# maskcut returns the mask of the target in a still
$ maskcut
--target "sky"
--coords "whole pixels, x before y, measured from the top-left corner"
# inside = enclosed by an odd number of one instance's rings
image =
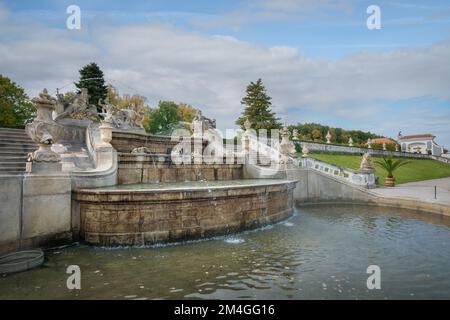
[[[38,1],[26,0],[12,1],[0,0],[0,73],[7,76],[24,88],[31,98],[45,87],[52,93],[74,90],[73,82],[78,79],[78,70],[87,63],[97,62],[105,73],[105,79],[123,93],[144,95],[150,106],[156,106],[160,99],[187,103],[202,109],[204,115],[217,119],[218,129],[235,128],[234,122],[244,109],[240,103],[249,82],[262,78],[268,93],[272,98],[273,109],[285,124],[316,122],[331,126],[368,131],[394,138],[400,130],[405,134],[433,133],[440,144],[450,148],[450,1],[374,0],[238,0],[216,1],[205,0],[123,1],[110,0],[92,1]],[[78,5],[81,11],[81,30],[71,30],[65,25],[69,15],[66,11],[69,5]],[[381,29],[369,30],[366,25],[368,5],[378,5],[381,15]]]

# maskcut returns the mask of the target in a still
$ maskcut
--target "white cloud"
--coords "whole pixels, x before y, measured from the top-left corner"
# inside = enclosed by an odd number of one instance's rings
[[[292,47],[261,47],[229,37],[204,35],[156,24],[145,24],[130,26],[93,27],[82,32],[50,29],[41,25],[13,26],[1,23],[0,28],[0,71],[26,88],[28,93],[33,96],[45,86],[52,90],[77,79],[79,67],[94,60],[103,68],[107,78],[123,93],[137,93],[148,97],[151,103],[156,103],[160,98],[186,102],[202,108],[207,116],[216,117],[220,128],[231,127],[242,110],[240,102],[248,83],[261,77],[273,99],[275,111],[290,122],[303,121],[300,110],[313,111],[320,115],[332,116],[353,121],[355,128],[377,130],[373,126],[374,121],[382,122],[379,127],[382,133],[391,135],[397,131],[397,119],[389,118],[389,111],[379,102],[373,101],[409,99],[413,97],[432,96],[449,101],[450,97],[450,42],[445,42],[422,48],[396,50],[389,53],[360,53],[335,61],[307,58]],[[433,124],[428,122],[419,128],[434,133]],[[294,109],[300,118],[289,117],[289,112]],[[450,145],[450,138],[448,134],[445,143]]]

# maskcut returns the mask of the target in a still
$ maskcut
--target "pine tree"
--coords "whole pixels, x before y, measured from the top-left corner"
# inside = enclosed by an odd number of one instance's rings
[[[246,92],[246,96],[241,100],[241,104],[246,106],[242,114],[242,116],[237,119],[236,124],[241,126],[244,130],[244,123],[247,116],[252,124],[252,128],[256,130],[263,129],[277,129],[281,128],[281,124],[279,120],[271,110],[272,103],[271,102],[271,98],[266,93],[266,91],[261,79],[258,79],[256,83],[252,82],[247,86]]]
[[[89,103],[96,106],[98,111],[101,112],[101,107],[98,106],[99,99],[105,99],[107,92],[107,87],[105,84],[104,75],[102,71],[99,66],[95,63],[90,63],[79,70],[80,75],[80,79],[78,83],[75,83],[75,86],[79,89],[78,93],[83,88],[88,89],[89,99]]]

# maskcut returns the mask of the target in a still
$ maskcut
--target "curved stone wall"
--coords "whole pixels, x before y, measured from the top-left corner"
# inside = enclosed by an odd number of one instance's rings
[[[293,191],[297,181],[276,180],[265,183],[226,186],[210,188],[185,188],[181,190],[169,189],[81,189],[73,192],[73,199],[81,217],[80,236],[88,243],[98,245],[139,245],[183,240],[210,236],[252,228],[278,221],[291,215],[293,208]]]
[[[188,181],[194,181],[205,180],[209,181],[220,180],[230,180],[243,179],[243,164],[187,164],[177,165],[171,162],[169,155],[130,154],[123,154],[119,154],[118,177],[118,184],[131,184],[142,183]]]

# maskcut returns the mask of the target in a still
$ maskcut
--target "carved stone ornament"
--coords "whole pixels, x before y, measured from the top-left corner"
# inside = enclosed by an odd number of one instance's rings
[[[279,147],[279,151],[281,155],[280,163],[286,163],[290,162],[290,159],[289,155],[295,153],[295,147],[292,141],[289,139],[290,133],[287,127],[283,127],[282,131],[281,129],[281,134],[282,138]]]
[[[371,157],[369,153],[364,153],[363,157],[362,158],[358,172],[363,173],[371,173],[375,172],[375,170],[371,162]]]
[[[60,162],[60,156],[51,150],[51,146],[62,136],[63,131],[62,127],[52,120],[52,112],[55,108],[56,100],[48,94],[47,89],[45,89],[38,95],[40,96],[32,99],[33,102],[37,110],[37,115],[33,122],[26,125],[25,129],[30,138],[39,145],[39,149],[29,154],[29,160],[36,162]]]
[[[102,112],[101,114],[104,118],[102,123],[107,123],[115,128],[123,130],[138,131],[145,131],[143,127],[144,113],[140,111],[133,110],[131,106],[125,109],[121,109],[111,103],[108,99],[103,100],[99,99],[99,104],[102,108]]]
[[[326,137],[327,142],[325,143],[330,144],[331,142],[331,140],[332,136],[330,132],[328,130]]]

